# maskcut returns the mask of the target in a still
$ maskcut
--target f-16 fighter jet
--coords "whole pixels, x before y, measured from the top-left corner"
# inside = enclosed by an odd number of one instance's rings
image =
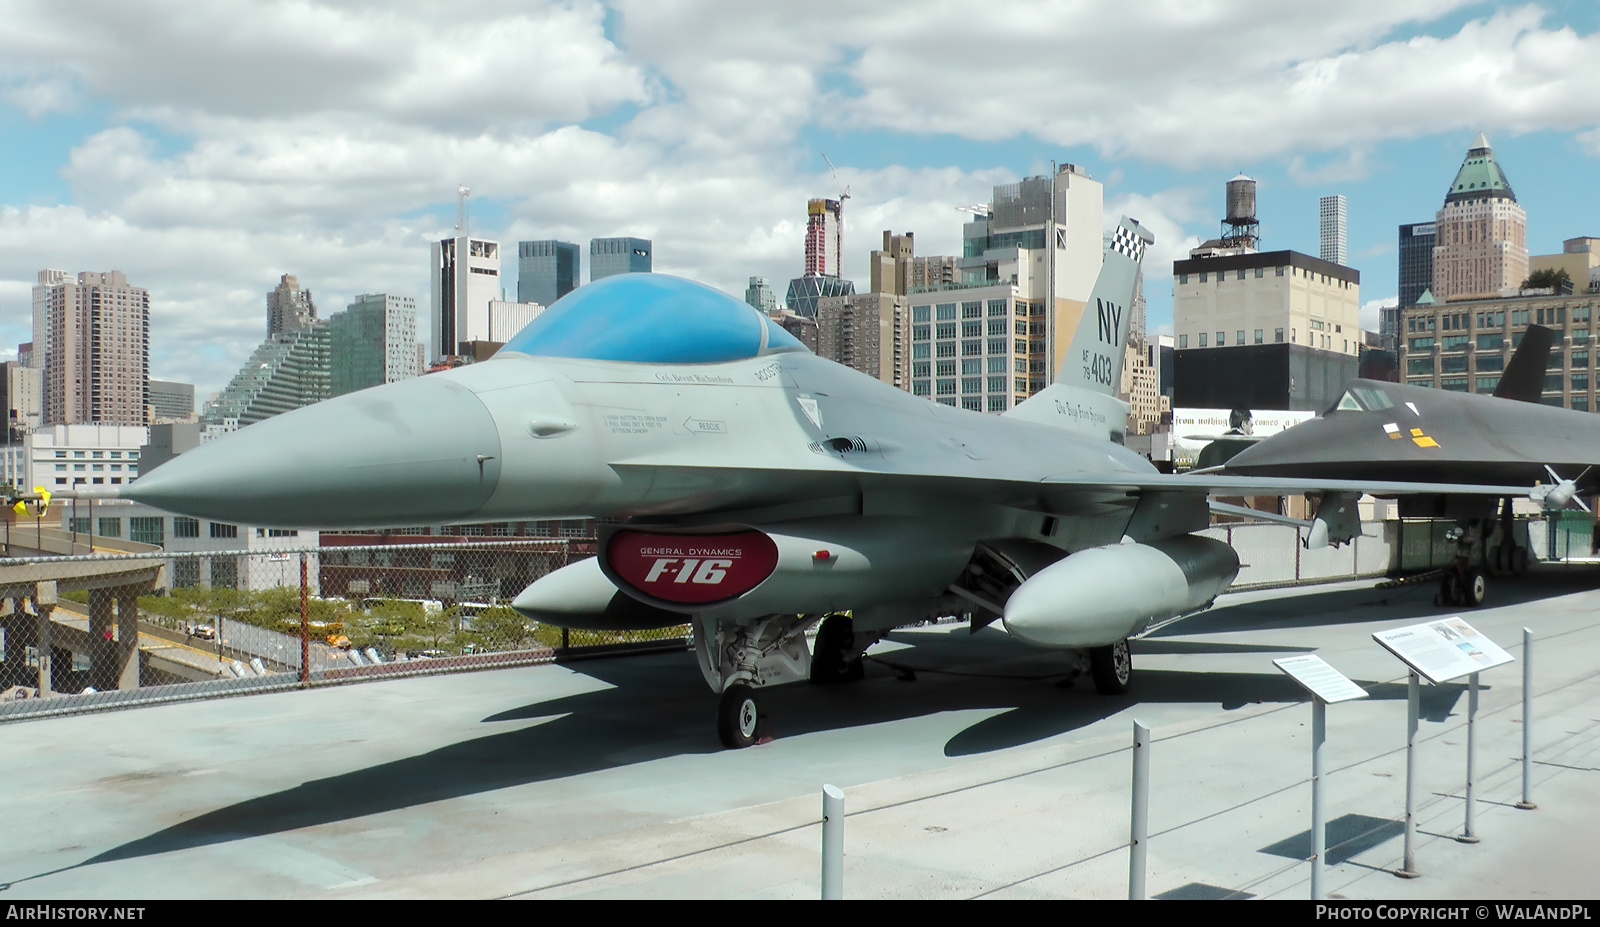
[[[1126,690],[1131,670],[1127,640],[1153,625],[1206,607],[1235,578],[1240,560],[1227,544],[1193,534],[1209,524],[1208,492],[1233,496],[1372,487],[1335,481],[1169,477],[1120,444],[1128,407],[1116,398],[1135,276],[1151,235],[1134,220],[1122,219],[1055,383],[1003,415],[980,414],[928,400],[814,355],[770,319],[734,298],[686,280],[654,274],[623,274],[577,289],[553,305],[486,362],[346,395],[266,420],[169,461],[133,483],[124,495],[164,509],[239,523],[291,527],[371,527],[604,516],[597,557],[553,572],[525,588],[513,605],[530,618],[566,627],[629,630],[689,624],[704,679],[720,697],[717,730],[728,747],[749,745],[762,727],[760,688],[809,678],[827,682],[857,676],[863,651],[892,628],[940,615],[972,613],[975,628],[999,619],[1022,642],[1067,652],[1104,693]],[[934,359],[1001,354],[986,338],[990,321],[1010,340],[1005,304],[962,303],[927,322],[982,325],[985,337],[936,338]],[[1503,494],[1505,487],[1465,487],[1461,491]],[[821,620],[813,651],[804,633]]]

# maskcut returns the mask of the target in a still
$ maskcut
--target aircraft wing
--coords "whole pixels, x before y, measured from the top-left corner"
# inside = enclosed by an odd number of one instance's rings
[[[1242,476],[1135,474],[1119,471],[1071,473],[1037,479],[878,471],[866,469],[797,469],[630,463],[612,465],[620,474],[649,482],[658,489],[671,488],[675,502],[651,514],[667,515],[691,512],[754,514],[748,509],[768,509],[773,518],[806,517],[819,505],[859,506],[863,494],[892,493],[903,497],[926,498],[928,506],[963,500],[1010,506],[1055,515],[1081,514],[1129,504],[1147,493],[1172,493],[1232,497],[1311,493],[1383,496],[1444,493],[1504,497],[1529,496],[1532,486]],[[714,509],[704,503],[716,499]]]

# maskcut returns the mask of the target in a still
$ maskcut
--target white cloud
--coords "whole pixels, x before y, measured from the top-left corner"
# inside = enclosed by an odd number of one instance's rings
[[[1359,321],[1362,328],[1368,331],[1378,331],[1380,327],[1380,310],[1384,308],[1392,308],[1398,306],[1399,300],[1398,296],[1389,296],[1364,302],[1359,310]]]
[[[916,233],[918,254],[960,253],[961,205],[980,202],[1015,173],[983,165],[906,167],[891,145],[930,146],[932,135],[1013,141],[1041,166],[1057,145],[1092,145],[1105,157],[1107,225],[1125,211],[1158,235],[1146,263],[1153,325],[1162,324],[1166,269],[1215,226],[1212,188],[1125,192],[1119,159],[1228,169],[1277,157],[1300,184],[1361,177],[1378,141],[1441,131],[1573,129],[1587,152],[1600,156],[1600,112],[1585,65],[1600,56],[1600,38],[1546,25],[1547,15],[1529,6],[1495,13],[1444,36],[1394,37],[1468,3],[1464,0],[1363,0],[1317,7],[1262,0],[1235,3],[927,2],[910,11],[823,0],[805,7],[712,0],[616,0],[612,15],[595,0],[364,3],[124,0],[86,16],[66,3],[12,2],[0,41],[0,85],[10,103],[33,117],[92,104],[116,110],[109,124],[78,143],[61,173],[72,191],[68,206],[0,209],[0,336],[25,330],[27,287],[39,267],[125,271],[155,297],[154,376],[195,380],[202,395],[221,386],[264,333],[264,293],[287,271],[312,288],[325,315],[359,292],[392,291],[427,299],[427,242],[448,232],[456,183],[472,186],[476,230],[505,240],[636,235],[656,240],[656,266],[742,295],[747,276],[769,276],[780,292],[800,269],[805,199],[835,192],[817,151],[838,134],[865,128],[892,143],[879,163],[838,165],[849,188],[845,269],[864,285],[866,257],[884,230]]]

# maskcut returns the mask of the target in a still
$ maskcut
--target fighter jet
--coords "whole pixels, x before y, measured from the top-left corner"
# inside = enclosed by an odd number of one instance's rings
[[[1358,379],[1350,382],[1333,409],[1236,453],[1220,471],[1244,476],[1450,483],[1460,481],[1537,486],[1531,494],[1547,510],[1558,510],[1599,486],[1600,434],[1592,414],[1539,404],[1553,332],[1540,326],[1530,326],[1493,396],[1453,392],[1389,382]],[[1399,500],[1401,515],[1456,518],[1458,561],[1441,576],[1439,604],[1477,606],[1485,600],[1488,573],[1520,573],[1527,567],[1528,551],[1515,539],[1510,495],[1501,501],[1483,495],[1457,495],[1442,486],[1431,493],[1406,495]],[[1323,507],[1349,505],[1352,497],[1324,498]]]
[[[566,627],[630,630],[689,624],[700,669],[719,702],[717,732],[730,748],[751,744],[763,730],[760,688],[797,680],[842,681],[858,675],[864,650],[893,628],[937,616],[971,613],[974,630],[997,619],[1020,641],[1066,652],[1102,692],[1124,692],[1131,678],[1128,639],[1161,622],[1204,608],[1235,579],[1240,560],[1227,544],[1193,534],[1209,525],[1208,491],[1236,495],[1365,488],[1344,482],[1163,477],[1146,458],[1120,446],[1128,406],[1116,398],[1135,276],[1152,235],[1125,217],[1116,231],[1056,382],[1002,416],[966,411],[909,393],[815,355],[762,313],[716,290],[664,274],[621,274],[575,290],[549,308],[486,362],[350,394],[272,418],[190,451],[139,478],[124,494],[160,508],[231,522],[288,527],[373,527],[574,517],[603,517],[598,556],[541,577],[515,598],[514,607],[530,618]],[[936,357],[984,356],[985,339],[935,341]],[[1011,329],[1003,309],[964,307],[962,316]],[[813,650],[804,633],[819,622]]]

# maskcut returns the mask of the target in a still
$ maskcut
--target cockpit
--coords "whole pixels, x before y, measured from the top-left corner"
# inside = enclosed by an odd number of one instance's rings
[[[765,314],[720,291],[676,276],[627,272],[577,288],[554,303],[507,342],[501,350],[525,355],[643,363],[712,363],[807,350],[801,342]]]
[[[1347,389],[1330,412],[1345,411],[1378,411],[1393,408],[1395,403],[1383,390],[1373,387],[1353,386]]]

